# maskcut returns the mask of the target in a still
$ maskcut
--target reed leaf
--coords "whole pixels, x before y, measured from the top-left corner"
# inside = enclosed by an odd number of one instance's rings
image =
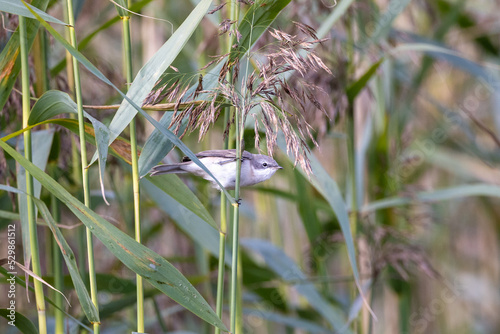
[[[21,16],[28,17],[26,18],[36,19],[36,17],[32,14],[30,10],[26,8],[26,7],[21,0],[0,0],[0,11],[1,11]],[[35,6],[28,4],[29,8],[43,18],[45,21],[62,25],[66,25],[68,24],[46,13]]]
[[[479,196],[496,197],[500,197],[500,186],[490,184],[480,183],[479,184],[461,185],[432,191],[422,192],[418,192],[409,196],[392,197],[372,202],[365,205],[362,209],[363,212],[369,212],[406,205],[416,202],[429,202],[431,203],[435,202],[446,201],[468,197]]]
[[[78,114],[77,104],[66,93],[59,91],[52,90],[46,92],[38,100],[33,107],[30,115],[29,122],[30,125],[42,122],[60,114],[67,113]],[[84,115],[92,124],[94,131],[95,144],[97,148],[100,186],[103,199],[107,202],[105,195],[104,180],[103,180],[107,158],[110,133],[109,129],[99,121],[84,111]]]

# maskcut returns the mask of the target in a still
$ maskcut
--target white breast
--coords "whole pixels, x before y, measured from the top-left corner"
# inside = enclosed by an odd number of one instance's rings
[[[224,187],[230,189],[234,189],[235,185],[236,165],[236,161],[229,161],[232,159],[228,159],[227,162],[220,163],[221,159],[219,158],[214,158],[208,157],[200,159],[200,160],[210,171],[219,181]],[[218,186],[215,182],[211,176],[210,176],[202,169],[196,164],[192,163],[185,166],[183,169],[198,176],[202,177],[207,180],[211,182],[218,188]],[[242,161],[242,175],[247,175],[250,170],[250,165],[248,161]],[[240,184],[243,186],[248,184],[242,184],[245,178],[243,176],[240,180]]]

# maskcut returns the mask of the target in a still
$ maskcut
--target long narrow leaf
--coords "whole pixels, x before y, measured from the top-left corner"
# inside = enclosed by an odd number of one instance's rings
[[[59,114],[68,113],[78,114],[77,104],[65,93],[60,91],[50,90],[43,94],[34,105],[32,109],[28,123],[30,125],[47,120]],[[105,194],[104,181],[103,181],[108,151],[108,146],[110,135],[109,129],[99,121],[84,111],[84,116],[91,122],[94,129],[95,143],[97,148],[99,172],[99,177],[102,196],[105,202],[109,205],[106,199]]]
[[[160,77],[175,59],[189,39],[208,10],[212,0],[202,0],[174,33],[167,41],[141,69],[130,86],[126,96],[137,105],[141,105],[144,100]],[[113,141],[128,125],[138,112],[128,100],[124,100],[112,120],[109,127],[112,133],[110,141]]]
[[[233,62],[235,58],[239,57],[241,59],[268,28],[276,18],[281,11],[283,9],[289,4],[291,0],[271,0],[264,3],[257,1],[249,8],[238,27],[238,30],[241,35],[236,48],[233,48],[229,56],[229,62]]]
[[[400,15],[406,7],[412,0],[391,0],[388,5],[386,11],[378,17],[375,23],[375,28],[372,34],[363,41],[364,47],[370,43],[377,43],[381,39],[385,37],[389,32],[391,28],[392,24],[396,17]]]
[[[336,5],[328,17],[324,21],[320,27],[317,31],[317,36],[320,38],[324,38],[331,29],[333,25],[337,22],[352,4],[355,0],[342,0]]]
[[[36,19],[36,18],[26,7],[21,0],[0,0],[0,11],[1,11],[29,18]],[[38,8],[28,4],[31,10],[35,11],[39,15],[46,21],[63,25],[67,25],[68,24],[46,13],[42,10],[38,9]]]
[[[410,197],[396,197],[388,198],[370,203],[364,206],[362,210],[364,212],[370,212],[383,209],[406,205],[416,201],[427,202],[436,202],[457,199],[466,197],[477,196],[500,197],[500,187],[496,185],[486,184],[472,184],[470,185],[464,185],[427,192],[420,192],[415,194]]]

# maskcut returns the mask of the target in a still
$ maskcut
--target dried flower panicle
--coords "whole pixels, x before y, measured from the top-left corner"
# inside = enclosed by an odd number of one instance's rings
[[[325,93],[317,86],[303,80],[312,73],[325,72],[332,74],[330,70],[313,50],[314,46],[326,40],[318,39],[313,28],[307,25],[295,22],[297,28],[305,37],[300,38],[274,28],[268,32],[276,41],[260,51],[260,61],[255,59],[256,69],[247,75],[239,87],[240,57],[232,57],[228,54],[218,56],[203,68],[225,61],[218,74],[218,85],[212,89],[204,90],[201,75],[196,88],[180,88],[179,80],[173,80],[162,89],[152,94],[157,99],[166,99],[176,103],[170,126],[177,133],[187,118],[187,127],[183,134],[198,129],[200,141],[210,127],[218,119],[223,101],[239,109],[242,118],[238,122],[242,127],[249,114],[254,118],[255,142],[257,149],[260,143],[259,133],[261,129],[265,134],[268,154],[272,156],[280,129],[284,136],[288,153],[295,155],[295,165],[299,164],[307,173],[311,173],[311,167],[307,155],[309,151],[308,141],[318,146],[312,132],[312,128],[306,120],[311,108],[328,115],[318,96]],[[225,33],[231,30],[234,22],[225,19],[221,25],[220,31]],[[298,79],[294,79],[295,84],[290,84],[290,78],[293,73],[298,73]],[[181,110],[180,104],[186,101],[193,101],[189,106]],[[234,120],[230,120],[226,127],[226,134]],[[250,113],[256,107],[260,109],[260,113]],[[226,79],[231,71],[231,83]]]
[[[388,226],[373,225],[369,224],[368,227],[370,231],[369,240],[371,247],[370,255],[372,264],[372,272],[375,277],[379,275],[386,267],[391,266],[400,276],[403,280],[409,280],[411,275],[410,272],[417,268],[419,272],[423,272],[430,277],[435,278],[439,278],[440,274],[432,265],[429,261],[423,249],[415,245],[412,241],[412,232],[405,233]]]
[[[228,2],[225,2],[217,6],[212,10],[209,11],[208,14],[213,14],[218,11],[222,9],[227,3]]]
[[[304,81],[294,85],[289,85],[286,76],[295,72],[299,74],[298,78],[304,78],[308,73],[323,71],[332,74],[330,70],[312,50],[315,45],[324,41],[317,38],[313,28],[304,24],[295,22],[299,30],[305,34],[307,38],[300,38],[295,35],[291,35],[276,29],[270,30],[270,34],[278,41],[278,45],[271,45],[273,51],[265,55],[266,62],[261,63],[257,61],[258,70],[253,72],[246,81],[246,87],[251,97],[250,110],[257,102],[261,108],[261,122],[265,130],[268,153],[272,155],[273,148],[276,144],[279,129],[283,132],[288,152],[295,156],[295,164],[299,164],[308,174],[312,171],[306,154],[310,151],[306,140],[310,140],[314,145],[319,146],[311,132],[312,128],[307,122],[305,117],[309,112],[308,103],[326,114],[326,110],[322,106],[316,96],[324,92],[318,87]],[[255,130],[258,137],[258,123],[256,123]]]

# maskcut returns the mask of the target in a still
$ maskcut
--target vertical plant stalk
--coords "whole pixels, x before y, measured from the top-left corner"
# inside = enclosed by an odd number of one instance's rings
[[[225,248],[227,228],[227,202],[225,194],[221,191],[220,214],[220,221],[221,219],[220,228],[219,250],[218,275],[217,285],[216,308],[216,313],[218,317],[222,320],[223,297],[224,289],[225,260]],[[221,334],[221,329],[216,326],[215,333],[217,334]],[[226,114],[229,114],[230,110],[226,110]]]
[[[72,170],[73,180],[78,184],[82,177],[81,175],[81,171],[78,167],[79,163],[79,157],[77,145],[75,138],[71,135]],[[67,50],[65,51],[66,63],[66,67],[67,79],[68,87],[72,97],[76,100],[74,89],[74,74],[72,60],[72,54]],[[69,22],[70,19],[68,10],[64,10],[64,18],[65,22]],[[65,32],[65,36],[68,41],[72,39],[68,28]],[[70,113],[69,117],[75,119],[78,117],[74,114]],[[84,267],[84,263],[79,262],[79,266],[82,270]],[[79,251],[81,251],[81,245],[85,246],[85,243],[79,243]],[[80,260],[83,257],[79,257]]]
[[[87,164],[88,164],[86,147],[84,123],[83,104],[82,99],[80,78],[79,73],[78,62],[76,58],[72,57],[73,70],[74,76],[74,89],[76,100],[78,116],[79,132],[82,179],[82,183],[84,195],[84,202],[85,206],[90,207],[90,202],[89,179]],[[91,299],[97,311],[99,310],[98,305],[96,279],[92,234],[89,228],[86,229],[87,252]],[[70,40],[71,45],[77,49],[76,34],[74,26],[74,16],[72,0],[66,0],[66,8],[68,17]],[[100,330],[100,323],[93,323],[94,334],[99,334]]]
[[[62,255],[56,241],[52,237],[53,266],[54,286],[57,290],[62,291],[64,290],[63,281],[62,263],[63,261]],[[54,303],[58,307],[54,308],[55,322],[55,334],[64,333],[64,313],[60,310],[64,309],[63,300],[63,296],[59,293],[56,292],[54,295]],[[60,222],[60,210],[59,203],[56,197],[51,193],[51,210],[53,217],[56,222]]]
[[[27,127],[30,111],[30,89],[29,76],[28,53],[27,41],[26,20],[23,16],[19,16],[20,50],[21,56],[22,78],[22,93],[23,127]],[[26,183],[27,203],[28,216],[29,236],[31,251],[32,264],[33,272],[40,277],[42,276],[38,248],[38,242],[36,224],[35,208],[32,197],[34,195],[33,180],[30,173],[26,170]],[[39,334],[47,334],[45,305],[43,287],[42,283],[36,279],[34,279],[35,296],[38,314]],[[24,133],[24,150],[26,159],[32,161],[31,131],[29,130]]]
[[[355,158],[355,129],[354,106],[354,101],[350,101],[347,108],[346,115],[347,147],[349,179],[348,181],[351,189],[351,211],[349,214],[349,220],[352,231],[353,240],[355,249],[355,257],[358,258],[358,251],[356,242],[358,230],[358,215],[356,187]],[[348,19],[348,27],[347,31],[348,35],[348,46],[347,50],[348,64],[347,73],[348,77],[354,78],[355,73],[354,46],[354,24],[351,19]],[[360,333],[362,323],[361,316],[357,320],[352,322],[353,333]],[[355,300],[357,293],[357,287],[354,285],[351,292],[352,300]]]
[[[347,111],[346,119],[347,135],[348,166],[350,171],[349,176],[349,181],[351,189],[351,206],[350,221],[353,233],[355,236],[357,231],[358,216],[357,189],[356,185],[355,162],[355,130],[354,109],[353,105],[349,104]]]
[[[36,78],[35,91],[38,98],[49,89],[47,50],[47,36],[45,30],[39,30],[36,38],[34,53],[40,56],[34,58],[34,63]],[[63,259],[61,252],[56,241],[52,236],[52,233],[49,233],[48,237],[51,242],[52,250],[52,263],[51,270],[54,277],[54,288],[60,291],[64,291],[63,271],[62,267]],[[64,310],[63,294],[56,292],[52,294],[55,306],[54,311],[55,326],[54,330],[55,334],[60,334],[64,333]],[[57,199],[51,192],[50,197],[51,210],[53,217],[56,222],[60,222],[60,207]],[[49,125],[46,123],[46,129],[49,129]],[[53,172],[57,169],[52,168]],[[52,173],[56,179],[55,173]]]
[[[86,252],[86,234],[85,226],[81,226],[76,229],[78,255],[77,261],[80,274],[82,277],[87,274],[85,268],[86,266],[86,260],[84,255]],[[81,182],[82,178],[80,164],[80,159],[77,142],[74,136],[70,136],[71,144],[71,157],[72,177],[76,187],[81,186]],[[65,52],[67,81],[70,94],[75,101],[76,99],[75,92],[74,75],[72,59],[71,53],[67,50]],[[66,9],[62,11],[65,22],[70,22],[69,11]],[[69,28],[64,31],[66,40],[70,41],[71,39]],[[73,119],[77,119],[77,115],[70,113],[69,117]],[[71,16],[73,18],[73,11]]]
[[[225,263],[225,250],[227,230],[227,202],[225,194],[221,191],[220,214],[221,225],[220,226],[219,251],[218,274],[216,304],[216,315],[222,320],[223,299],[224,289]],[[229,19],[233,21],[237,20],[239,13],[239,7],[235,1],[230,1],[229,6]],[[233,110],[232,106],[225,108],[224,120],[224,124],[228,124]],[[228,54],[231,50],[233,39],[228,33],[227,38],[226,51]],[[224,141],[224,149],[229,149],[229,134]],[[232,71],[229,71],[227,75],[228,82],[232,82]],[[216,328],[214,333],[219,334],[221,333],[220,328]]]
[[[231,318],[230,325],[231,334],[241,334],[241,328],[237,331],[237,322],[238,287],[238,263],[239,241],[239,205],[240,187],[241,165],[241,158],[242,154],[241,149],[242,137],[240,129],[240,123],[242,121],[238,105],[235,109],[236,146],[236,169],[235,192],[235,198],[237,201],[234,205],[233,218],[232,262],[231,280],[230,307]],[[238,324],[242,324],[239,320]]]
[[[130,134],[131,152],[132,166],[133,188],[134,214],[134,220],[135,240],[141,244],[141,231],[140,208],[140,187],[139,182],[140,180],[138,168],[137,138],[136,133],[136,119],[134,118],[130,123]],[[131,48],[130,27],[130,16],[121,16],[123,28],[123,54],[125,67],[127,86],[133,81]],[[145,329],[144,318],[144,293],[142,276],[136,274],[136,280],[137,318],[137,333],[143,333]]]

